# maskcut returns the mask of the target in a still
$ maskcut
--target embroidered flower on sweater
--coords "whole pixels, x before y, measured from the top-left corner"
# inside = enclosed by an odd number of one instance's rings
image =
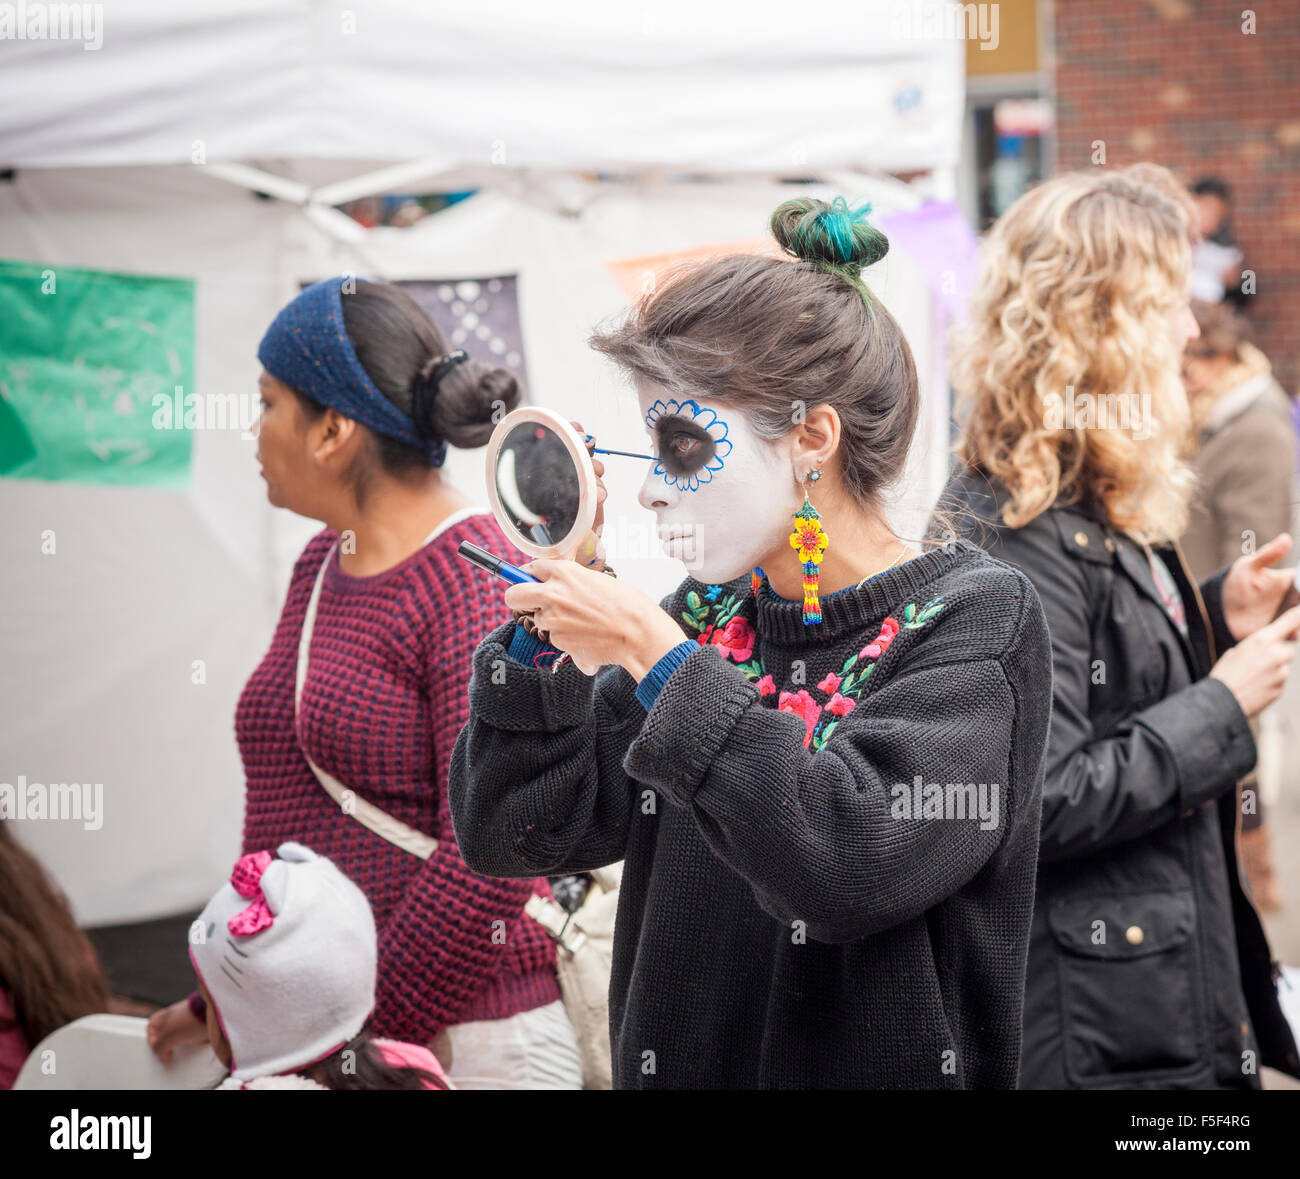
[[[688,609],[682,612],[682,618],[691,628],[700,632],[695,641],[702,646],[712,643],[723,657],[741,664],[750,659],[755,645],[755,633],[749,620],[738,613],[744,600],[733,593],[719,599],[721,586],[710,586],[703,598],[694,590],[688,593],[686,602]],[[705,599],[713,601],[712,608]]]
[[[688,595],[682,617],[691,628],[699,632],[696,642],[715,645],[724,659],[731,658],[741,672],[754,683],[763,705],[801,717],[806,727],[804,746],[816,752],[823,748],[844,716],[852,711],[878,663],[902,631],[922,628],[943,610],[942,594],[920,606],[908,602],[899,613],[901,618],[885,617],[876,636],[855,654],[850,655],[838,672],[828,672],[815,686],[827,699],[821,704],[806,687],[793,691],[779,691],[772,675],[765,670],[761,658],[753,657],[757,636],[749,620],[738,614],[745,599],[731,593],[710,604],[693,590]]]
[[[807,730],[803,745],[807,746],[817,726],[823,707],[817,703],[806,689],[800,689],[797,693],[781,692],[778,703],[779,710],[789,712],[802,718]]]
[[[840,716],[847,715],[855,706],[855,701],[836,692],[827,703],[826,710],[834,715]]]
[[[729,620],[720,634],[714,629],[711,637],[699,636],[699,643],[710,642],[717,647],[724,658],[730,658],[738,663],[742,663],[750,658],[755,644],[755,632],[747,619],[740,617]]]

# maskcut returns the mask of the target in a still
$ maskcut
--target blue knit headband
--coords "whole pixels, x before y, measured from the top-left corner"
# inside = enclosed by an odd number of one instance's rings
[[[446,441],[421,436],[413,420],[380,392],[360,363],[344,324],[341,288],[348,279],[338,276],[310,285],[280,311],[264,335],[258,349],[258,359],[269,374],[316,403],[334,409],[379,434],[405,442],[426,454],[430,466],[442,466],[446,455]]]

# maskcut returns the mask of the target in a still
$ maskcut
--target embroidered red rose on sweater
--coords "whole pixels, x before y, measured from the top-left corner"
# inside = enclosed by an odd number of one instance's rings
[[[822,706],[817,703],[805,688],[796,693],[782,692],[779,697],[778,708],[782,711],[790,712],[802,718],[806,727],[806,733],[803,744],[808,746],[822,711]]]
[[[752,654],[755,640],[755,633],[749,621],[742,617],[733,617],[720,631],[714,628],[697,637],[697,642],[703,645],[707,642],[717,647],[724,659],[729,657],[739,664],[748,660]]]
[[[859,658],[877,658],[882,655],[892,642],[899,632],[900,627],[898,622],[892,617],[888,617],[883,622],[879,634],[859,652]]]
[[[853,699],[836,692],[827,703],[825,707],[826,711],[837,716],[845,716],[855,707],[856,703]]]

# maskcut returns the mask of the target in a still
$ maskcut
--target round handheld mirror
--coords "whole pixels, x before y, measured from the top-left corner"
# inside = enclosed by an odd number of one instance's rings
[[[515,546],[530,557],[571,558],[590,536],[597,508],[597,479],[584,440],[571,424],[552,410],[527,405],[508,414],[495,428],[486,451],[486,482],[496,521]]]

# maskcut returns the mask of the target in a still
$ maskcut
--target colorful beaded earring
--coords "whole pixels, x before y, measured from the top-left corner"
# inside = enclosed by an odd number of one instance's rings
[[[804,487],[804,503],[794,515],[796,521],[795,528],[789,538],[791,546],[798,553],[802,567],[802,581],[804,594],[802,620],[805,625],[817,624],[823,621],[818,593],[820,562],[830,542],[821,523],[821,517],[809,499],[807,485],[820,479],[821,471],[813,470],[807,475]]]

